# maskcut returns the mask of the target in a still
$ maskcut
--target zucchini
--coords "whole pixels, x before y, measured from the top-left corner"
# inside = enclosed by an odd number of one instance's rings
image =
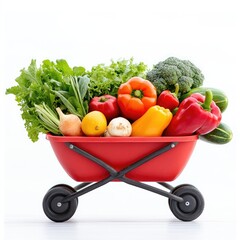
[[[224,123],[220,123],[220,125],[212,131],[204,135],[200,135],[199,138],[202,140],[213,143],[218,144],[225,144],[231,141],[233,136],[233,135],[232,131],[228,125]]]
[[[199,93],[205,95],[206,90],[211,90],[213,95],[213,100],[222,112],[224,112],[226,109],[228,105],[228,99],[226,95],[223,91],[220,90],[215,88],[199,87],[197,88],[193,88],[192,90],[185,94],[181,96],[179,100],[181,101],[188,97],[192,94],[195,93]]]

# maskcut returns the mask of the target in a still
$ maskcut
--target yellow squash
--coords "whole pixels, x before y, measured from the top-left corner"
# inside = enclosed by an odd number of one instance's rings
[[[132,124],[132,132],[131,136],[146,137],[156,137],[161,136],[166,127],[168,126],[172,118],[172,114],[170,110],[164,108],[157,105],[150,107],[147,111],[147,112],[134,122]]]

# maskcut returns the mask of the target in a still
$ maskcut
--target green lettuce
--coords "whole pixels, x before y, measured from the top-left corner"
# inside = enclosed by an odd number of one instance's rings
[[[111,63],[108,65],[103,64],[99,64],[93,67],[92,67],[91,71],[86,72],[90,78],[89,91],[89,97],[91,98],[95,96],[100,96],[106,94],[112,95],[113,96],[117,96],[118,89],[120,85],[128,80],[132,77],[137,76],[145,78],[146,75],[147,65],[142,62],[138,63],[134,63],[134,59],[130,58],[129,60],[125,59],[115,61],[111,59]]]
[[[83,98],[85,97],[90,79],[86,75],[85,67],[77,67],[71,68],[65,60],[58,60],[55,62],[48,60],[43,61],[40,67],[37,67],[36,60],[32,60],[28,68],[23,70],[22,68],[20,76],[16,78],[17,86],[10,87],[6,90],[6,94],[11,94],[15,95],[15,99],[20,107],[21,111],[21,115],[26,129],[28,133],[29,138],[34,142],[39,139],[39,133],[45,133],[49,132],[60,135],[61,133],[58,127],[59,122],[57,113],[55,109],[59,107],[64,111],[78,115],[82,119],[88,110],[88,102]]]

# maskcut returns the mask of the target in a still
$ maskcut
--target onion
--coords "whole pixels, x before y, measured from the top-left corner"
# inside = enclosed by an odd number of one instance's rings
[[[66,136],[78,136],[83,135],[81,128],[81,121],[79,117],[73,114],[64,114],[59,107],[55,109],[56,110],[60,118],[59,128],[62,134]]]

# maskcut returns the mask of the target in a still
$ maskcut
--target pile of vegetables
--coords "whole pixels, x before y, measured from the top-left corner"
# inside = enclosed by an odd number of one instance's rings
[[[143,62],[135,63],[131,60],[126,60],[112,61],[110,65],[106,65],[100,64],[96,66],[92,67],[91,71],[87,71],[84,67],[80,66],[71,68],[66,60],[56,60],[56,62],[48,60],[43,61],[39,68],[33,59],[28,67],[21,70],[20,76],[16,78],[17,85],[7,89],[5,94],[13,94],[21,110],[25,126],[29,137],[33,142],[37,141],[39,137],[39,133],[45,133],[50,132],[57,135],[62,134],[59,128],[59,118],[56,109],[59,107],[64,113],[77,115],[81,121],[88,111],[88,106],[90,99],[94,96],[99,96],[106,93],[116,96],[118,88],[121,84],[133,76],[144,76],[146,71],[147,67]]]
[[[222,114],[228,106],[228,98],[220,89],[203,87],[204,77],[201,71],[192,62],[171,57],[163,61],[159,62],[150,69],[143,62],[134,63],[133,59],[113,61],[108,65],[100,64],[87,71],[83,66],[70,67],[66,60],[57,60],[53,62],[45,59],[39,67],[33,59],[28,68],[21,70],[20,76],[16,79],[17,85],[7,89],[5,94],[13,94],[21,109],[22,115],[29,138],[34,142],[38,140],[40,133],[51,133],[55,135],[92,137],[90,136],[109,137],[136,137],[185,136],[195,134],[199,135],[201,139],[213,143],[224,144],[232,140],[232,132],[229,126],[222,122]]]

